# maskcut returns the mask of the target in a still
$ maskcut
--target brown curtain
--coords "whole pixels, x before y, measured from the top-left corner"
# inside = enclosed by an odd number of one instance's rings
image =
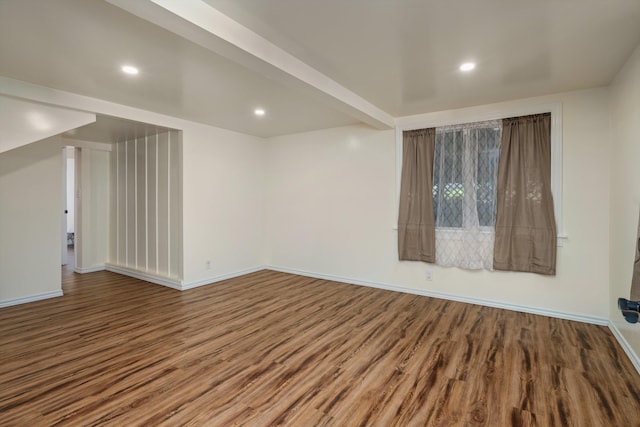
[[[555,275],[556,267],[556,230],[551,187],[551,168],[550,113],[504,119],[498,172],[494,259],[494,269],[499,270],[522,271],[551,275]]]
[[[403,156],[398,231],[398,251],[400,260],[406,260],[423,261],[431,263],[435,263],[435,226],[433,206],[433,164],[435,145],[435,128],[430,128],[403,132]]]

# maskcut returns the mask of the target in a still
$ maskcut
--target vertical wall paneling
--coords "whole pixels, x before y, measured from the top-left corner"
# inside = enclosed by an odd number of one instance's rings
[[[128,141],[124,140],[121,146],[123,154],[122,155],[123,160],[122,161],[121,175],[123,184],[123,189],[120,196],[123,208],[121,228],[126,231],[123,233],[120,233],[122,237],[121,241],[123,246],[122,257],[120,265],[126,265],[128,258],[128,247],[127,234],[126,232],[128,226],[128,205],[127,188],[128,180],[127,165],[128,167],[127,156]],[[119,233],[120,228],[118,230]]]
[[[157,149],[158,159],[158,185],[157,189],[158,193],[158,209],[157,213],[158,231],[157,241],[158,253],[158,257],[157,274],[164,276],[169,276],[169,260],[168,256],[169,242],[167,230],[169,226],[168,210],[169,202],[169,192],[168,183],[169,175],[168,164],[169,160],[168,141],[168,133],[158,135],[158,145]]]
[[[116,160],[118,155],[118,148],[117,143],[113,145],[109,163],[109,176],[114,178],[109,179],[109,190],[108,207],[109,211],[108,218],[109,230],[113,230],[117,229],[118,219],[118,211],[119,207],[118,203],[118,199],[116,195],[118,191],[118,184],[119,184],[117,171],[118,163]],[[114,242],[108,243],[108,250],[106,262],[113,259],[117,259],[118,238],[117,234],[113,236]],[[109,232],[108,239],[112,238]]]
[[[127,186],[125,190],[126,198],[126,212],[127,224],[125,236],[127,242],[126,253],[127,253],[125,266],[136,269],[136,202],[135,198],[136,180],[136,154],[135,150],[136,146],[135,139],[125,141],[126,149],[126,162],[125,173]]]
[[[145,269],[149,270],[149,213],[148,204],[149,198],[148,165],[148,137],[145,135],[144,143],[145,147],[145,154],[144,161],[145,171],[144,175],[145,185],[145,218],[147,219],[146,224],[145,231],[146,235],[145,244]]]
[[[158,274],[159,257],[158,242],[158,194],[158,146],[158,135],[156,134],[154,139],[153,152],[153,169],[154,173],[153,188],[154,189],[153,193],[153,214],[154,234],[152,252],[154,256],[153,271]]]
[[[131,137],[118,142],[115,150],[114,183],[116,190],[114,196],[117,215],[111,241],[113,248],[110,262],[113,266],[174,280],[182,278],[182,228],[181,224],[182,200],[181,192],[182,170],[181,132],[177,131],[171,131],[153,135],[144,135]]]
[[[169,202],[167,206],[167,221],[168,225],[167,230],[167,242],[168,240],[167,249],[167,268],[168,270],[167,275],[171,276],[171,232],[170,228],[171,220],[171,210],[170,208],[171,204],[170,199],[171,201],[171,134],[167,132],[167,145],[168,143],[167,152],[167,198]]]
[[[146,190],[146,146],[145,142],[146,138],[143,136],[136,139],[136,227],[136,269],[147,271],[146,255],[147,239],[146,231],[147,227],[146,202],[147,197]]]
[[[137,153],[138,141],[137,136],[133,142],[133,175],[134,179],[133,188],[134,212],[133,233],[133,250],[134,254],[133,259],[133,264],[137,270],[138,266],[138,199],[138,157]]]
[[[171,142],[169,148],[170,157],[172,160],[169,165],[171,179],[169,183],[170,195],[171,202],[169,206],[170,211],[169,213],[171,226],[169,230],[170,238],[169,252],[170,264],[170,270],[174,276],[177,272],[182,272],[182,247],[181,243],[182,229],[182,176],[180,169],[183,162],[180,147],[176,140],[180,137],[174,134],[171,137]]]
[[[138,144],[138,140],[136,136],[133,145],[133,154],[134,156],[132,160],[134,165],[133,170],[134,182],[133,186],[134,212],[134,219],[133,226],[134,232],[133,237],[134,245],[133,243],[134,254],[133,259],[133,263],[136,269],[138,268],[138,199],[138,154],[138,149],[137,151]]]
[[[112,177],[113,175],[112,186],[113,202],[111,206],[113,207],[115,213],[111,216],[112,222],[112,229],[119,230],[120,222],[120,183],[119,164],[120,146],[119,141],[117,141],[114,148],[115,152],[114,156],[114,160],[112,163]],[[119,255],[120,241],[120,237],[119,233],[114,233],[114,241],[110,246],[110,259],[118,263],[120,259]]]
[[[150,269],[149,268],[149,178],[148,172],[149,166],[149,162],[148,158],[149,152],[149,146],[147,137],[145,134],[144,139],[144,188],[145,192],[144,203],[144,212],[145,222],[144,231],[145,235],[144,244],[144,265],[146,270]]]
[[[146,254],[147,270],[157,274],[157,179],[157,136],[151,136],[146,138],[146,230]]]
[[[116,144],[117,155],[115,156],[116,160],[116,168],[117,190],[115,196],[117,200],[117,221],[115,230],[126,230],[127,224],[127,203],[126,190],[127,186],[126,161],[126,142],[124,140]],[[126,233],[116,232],[117,251],[117,255],[114,261],[120,265],[126,265],[127,255],[127,248]]]

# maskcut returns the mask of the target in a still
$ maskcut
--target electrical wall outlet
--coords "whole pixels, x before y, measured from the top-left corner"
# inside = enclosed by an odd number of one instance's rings
[[[428,281],[432,281],[433,279],[433,274],[432,270],[428,269],[426,271],[426,280]]]
[[[210,270],[211,268],[211,261],[209,260],[208,259],[205,263],[205,268],[206,270]]]

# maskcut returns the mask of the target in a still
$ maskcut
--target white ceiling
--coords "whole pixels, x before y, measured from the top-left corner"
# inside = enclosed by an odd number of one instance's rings
[[[403,116],[598,86],[607,85],[640,41],[640,0],[352,0],[203,0],[213,7],[266,38],[394,116]],[[477,70],[470,74],[461,73],[457,67],[466,60],[478,62]]]
[[[384,115],[401,116],[476,105],[609,84],[640,40],[640,0],[338,0],[108,0],[1,0],[0,5],[0,75],[259,136],[270,136],[343,125],[360,121],[389,124]],[[245,27],[245,39],[254,32],[272,44],[255,57],[211,29],[185,14],[178,17],[165,9],[192,4],[220,12]],[[270,64],[278,48],[309,65],[315,73],[296,74],[295,68]],[[141,68],[141,75],[131,79],[117,71],[122,62],[133,62]],[[475,71],[466,75],[456,69],[460,63],[472,59],[479,64]],[[266,108],[267,116],[257,119],[251,113],[257,105]]]
[[[205,0],[208,4],[257,32],[394,116],[403,116],[598,86],[607,85],[640,41],[640,0],[482,0],[322,0]],[[470,60],[479,63],[474,73],[464,74],[458,70],[459,64]]]
[[[0,75],[37,84],[119,103],[258,136],[267,136],[305,131],[309,129],[338,126],[358,122],[354,118],[326,106],[314,99],[248,69],[101,0],[1,0],[0,5]],[[118,68],[128,62],[138,65],[142,72],[134,78],[123,75]],[[267,110],[267,116],[256,118],[252,113],[259,105]]]

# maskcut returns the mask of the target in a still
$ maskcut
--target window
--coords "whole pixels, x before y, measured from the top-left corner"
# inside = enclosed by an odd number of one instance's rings
[[[497,120],[507,117],[514,117],[546,112],[551,112],[551,143],[552,147],[551,160],[552,169],[551,173],[555,215],[558,239],[556,244],[561,247],[564,240],[567,236],[563,233],[562,192],[562,104],[558,102],[542,103],[535,100],[522,100],[518,101],[488,105],[397,118],[396,124],[396,199],[399,204],[403,154],[402,149],[403,131],[436,127],[440,129],[461,127],[455,124]],[[488,214],[483,211],[488,203],[485,193],[491,190],[488,184],[482,180],[482,174],[476,190],[480,225],[485,227]],[[450,205],[454,205],[453,199],[457,195],[463,194],[464,189],[460,187],[461,181],[453,180],[449,182],[438,183],[438,186],[452,198]],[[448,227],[451,232],[460,227],[461,219],[451,219],[447,221],[442,218],[436,223],[438,235]],[[486,156],[492,163],[497,169],[497,158],[492,156]],[[439,166],[434,163],[434,169]]]
[[[493,252],[495,237],[497,179],[498,164],[505,148],[501,146],[503,117],[522,118],[546,112],[551,114],[547,127],[550,131],[551,167],[551,192],[546,200],[553,198],[551,219],[555,215],[556,242],[559,247],[566,236],[562,234],[562,107],[560,103],[542,105],[520,101],[402,118],[397,120],[397,176],[398,202],[403,178],[403,132],[421,129],[432,129],[432,168],[433,182],[429,182],[429,211],[433,207],[432,227],[433,257],[438,264],[474,269],[493,269]],[[500,249],[504,247],[504,225],[502,221]],[[495,268],[522,271],[536,271],[500,266]],[[403,200],[411,200],[412,193],[402,192]],[[407,241],[407,229],[403,235]],[[487,123],[487,119],[496,121]],[[502,206],[500,212],[506,212]],[[545,249],[549,254],[553,251]]]
[[[472,269],[492,269],[496,199],[496,186],[501,133],[501,121],[491,121],[441,127],[436,128],[436,132],[433,174],[433,198],[436,233],[436,263],[446,266],[454,266]]]

